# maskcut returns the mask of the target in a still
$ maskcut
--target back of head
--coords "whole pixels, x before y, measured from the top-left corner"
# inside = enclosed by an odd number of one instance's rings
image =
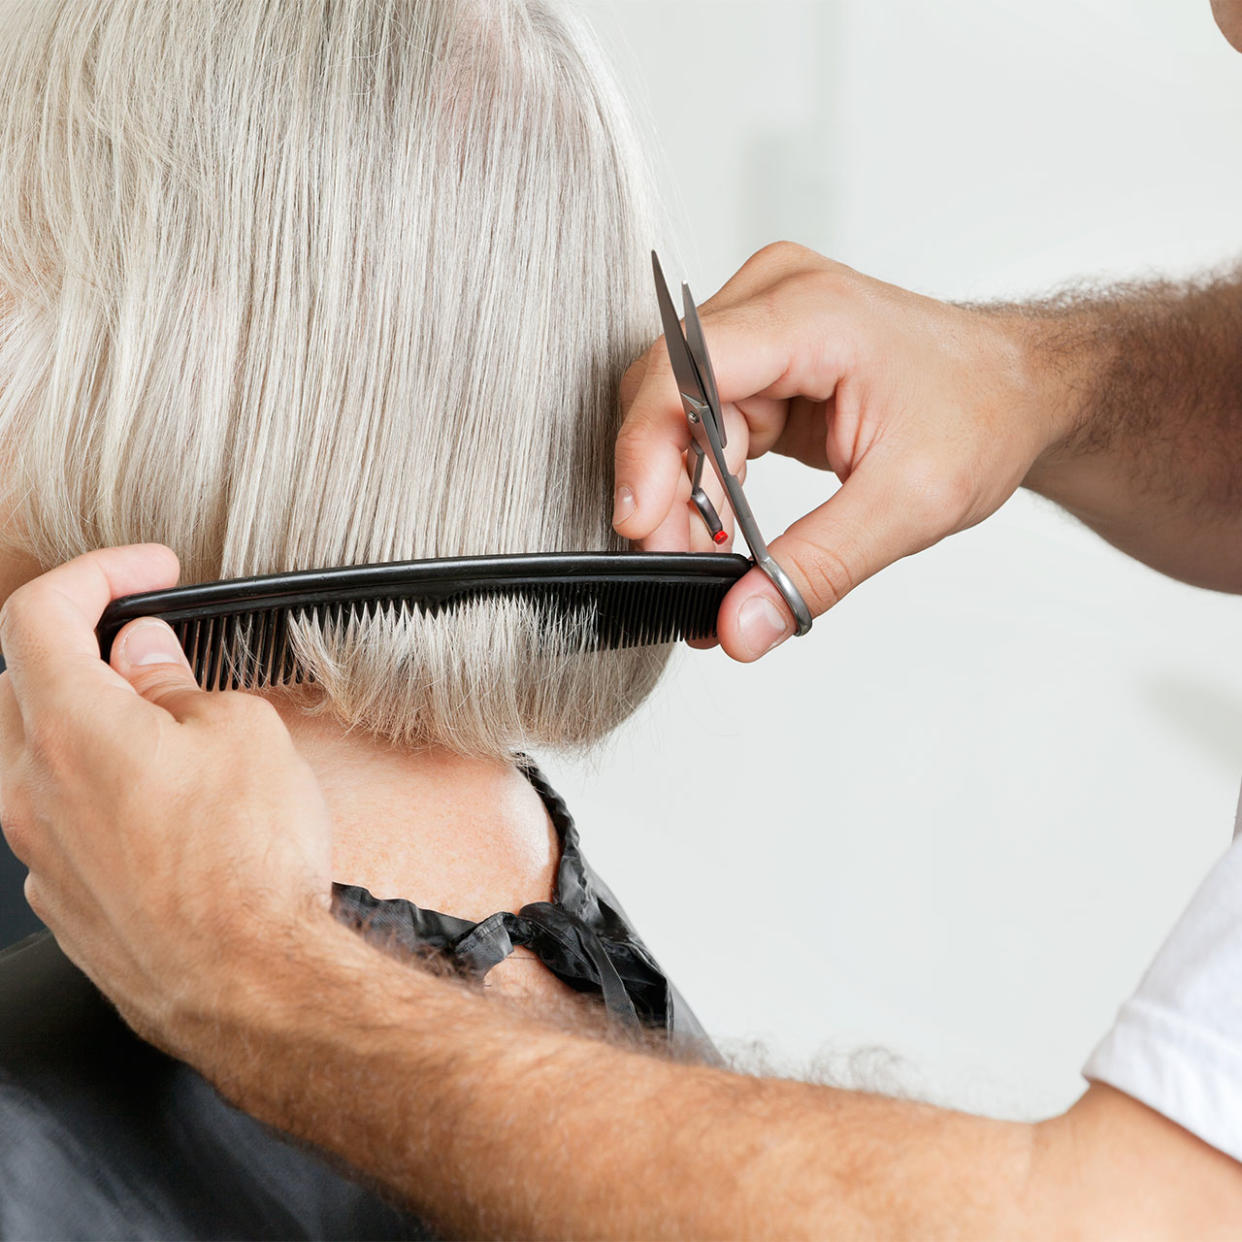
[[[180,554],[183,581],[423,557],[617,547],[608,524],[617,378],[649,336],[646,185],[622,110],[584,36],[546,0],[193,0],[9,0],[0,22],[0,452],[17,517],[9,541],[47,566],[99,546],[158,539]],[[465,754],[502,754],[517,746],[587,744],[618,724],[652,688],[667,648],[581,654],[549,632],[530,605],[490,601],[439,617],[395,613],[331,630],[301,625],[296,644],[317,683],[307,703],[403,745],[444,745]]]

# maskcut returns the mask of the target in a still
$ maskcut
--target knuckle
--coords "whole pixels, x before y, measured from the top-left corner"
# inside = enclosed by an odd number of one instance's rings
[[[680,451],[690,439],[679,404],[675,408],[654,403],[647,403],[632,408],[617,434],[614,449],[614,460],[620,471],[632,466],[635,474],[641,472],[654,453],[659,454],[665,444],[674,444]]]
[[[31,584],[26,584],[9,595],[0,606],[0,646],[5,645],[4,640],[16,630],[23,629],[30,619],[30,606]]]
[[[220,717],[231,730],[264,733],[281,724],[279,714],[273,704],[260,696],[242,691],[222,691],[215,694],[216,704]]]
[[[131,670],[127,678],[134,690],[143,697],[157,703],[166,695],[186,688],[190,681],[189,674],[176,666],[154,665],[148,668],[140,668]]]
[[[818,324],[824,311],[835,306],[834,295],[827,285],[825,276],[819,272],[796,272],[781,277],[753,295],[744,311],[753,332],[778,332],[792,340],[802,339],[809,331],[814,335],[818,333]]]
[[[653,460],[659,457],[660,451],[658,445],[650,438],[643,442],[635,440],[616,446],[614,480],[617,486],[624,484],[634,490],[641,490],[644,495],[648,495],[655,485],[652,480],[650,466]]]
[[[619,385],[619,395],[622,411],[626,410],[633,402],[641,386],[647,368],[650,351],[647,351],[628,366],[622,376]]]
[[[0,764],[0,832],[7,836],[25,817],[24,812],[27,804],[26,795],[26,784],[23,771],[24,765],[18,760],[8,760]]]
[[[815,266],[826,262],[823,256],[803,245],[787,240],[779,240],[763,247],[752,257],[751,262],[766,269],[784,272],[805,266]]]
[[[26,862],[30,855],[30,848],[33,843],[32,836],[26,819],[18,814],[6,798],[5,804],[0,810],[0,829],[12,853],[22,862]]]
[[[646,421],[651,419],[653,408],[658,407],[663,396],[676,394],[672,368],[663,336],[627,373],[623,383],[631,383],[633,387],[628,397],[622,396],[626,417],[623,427],[628,427],[636,420]]]
[[[846,558],[832,549],[798,539],[792,547],[789,559],[795,571],[805,581],[809,604],[817,614],[836,604],[857,585],[856,576],[850,567]]]
[[[615,445],[615,459],[618,466],[628,465],[637,462],[641,456],[641,447],[648,434],[646,429],[631,421],[627,421],[618,433]]]
[[[783,277],[773,289],[773,297],[782,309],[791,308],[794,314],[805,315],[807,307],[834,305],[852,295],[853,271],[835,264],[828,267],[795,271]]]
[[[48,909],[44,901],[43,889],[33,872],[26,875],[23,885],[23,893],[26,903],[34,914],[43,922],[47,922]]]

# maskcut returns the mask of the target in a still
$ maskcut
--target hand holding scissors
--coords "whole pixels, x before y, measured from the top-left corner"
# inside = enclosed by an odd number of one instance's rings
[[[632,366],[622,386],[625,419],[617,444],[615,527],[648,549],[672,551],[689,547],[684,475],[690,468],[690,522],[713,526],[714,507],[703,490],[703,457],[712,463],[757,564],[725,598],[717,621],[721,645],[735,660],[754,660],[820,615],[876,571],[990,515],[1070,432],[1076,403],[1054,367],[1040,367],[1042,343],[1023,316],[943,304],[868,278],[799,246],[781,242],[756,254],[698,313],[688,299],[684,337],[666,291],[660,298],[666,336]],[[837,474],[842,487],[766,547],[724,458],[726,419],[750,459],[772,451]],[[800,616],[795,599],[805,600],[808,616]],[[709,337],[716,368],[706,360]]]

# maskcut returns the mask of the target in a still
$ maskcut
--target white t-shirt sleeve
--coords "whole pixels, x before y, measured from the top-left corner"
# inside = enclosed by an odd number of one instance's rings
[[[1083,1071],[1086,1078],[1109,1084],[1149,1106],[1234,1158],[1242,1161],[1242,803],[1232,846],[1212,869],[1156,957],[1133,997],[1123,1005],[1113,1028],[1093,1053]]]

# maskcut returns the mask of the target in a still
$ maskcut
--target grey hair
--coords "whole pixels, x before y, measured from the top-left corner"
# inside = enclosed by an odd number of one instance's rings
[[[95,547],[157,539],[179,553],[183,582],[420,557],[620,547],[608,521],[619,374],[654,333],[644,256],[651,232],[647,177],[623,107],[586,32],[549,0],[0,0],[0,448],[14,521],[5,541],[47,567]],[[318,684],[303,704],[406,746],[442,745],[464,754],[505,755],[516,747],[588,745],[615,726],[649,693],[667,657],[667,647],[581,655],[571,634],[550,635],[533,608],[514,602],[482,603],[436,618],[400,612],[335,628],[301,625],[294,643]]]

